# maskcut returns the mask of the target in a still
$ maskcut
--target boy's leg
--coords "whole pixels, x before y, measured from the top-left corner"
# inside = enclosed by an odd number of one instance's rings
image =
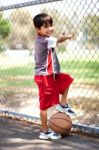
[[[66,113],[67,115],[73,119],[76,117],[76,114],[71,108],[68,104],[68,100],[67,97],[69,89],[69,86],[62,95],[61,97],[60,104],[57,105],[56,110],[58,110],[58,111]]]
[[[40,114],[42,126],[42,131],[40,133],[39,138],[42,139],[46,140],[47,139],[60,139],[61,137],[61,135],[52,131],[53,130],[49,130],[49,128],[47,124],[47,110],[42,111],[41,109]]]
[[[67,97],[69,89],[69,86],[62,95],[61,97],[60,104],[63,105],[67,105],[68,103]]]
[[[39,92],[40,109],[41,126],[42,131],[40,133],[39,138],[42,139],[60,139],[61,137],[61,135],[53,132],[54,131],[50,131],[47,123],[47,113],[46,104],[47,106],[49,101],[50,103],[48,104],[52,105],[52,102],[50,94],[44,94],[46,93],[45,88],[45,79],[44,81],[42,76],[37,76],[36,75],[35,80],[38,86]]]
[[[48,132],[47,117],[47,110],[42,111],[44,110],[40,110],[40,114],[42,127],[42,131],[44,132]]]

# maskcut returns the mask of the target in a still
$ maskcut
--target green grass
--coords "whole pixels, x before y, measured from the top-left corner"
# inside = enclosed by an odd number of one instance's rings
[[[32,75],[33,69],[33,68],[32,64],[30,64],[28,65],[21,66],[19,67],[20,66],[12,67],[7,69],[6,66],[4,69],[0,69],[0,75],[5,76],[6,77],[7,76],[11,76],[9,77],[13,76],[13,77],[17,76],[15,77],[20,76],[28,76]]]
[[[18,67],[16,66],[17,67],[13,67],[6,69],[0,69],[0,85],[1,87],[10,86],[14,86],[18,87],[16,86],[20,87],[18,86],[23,87],[21,86],[26,87],[24,86],[28,87],[26,86],[30,87],[29,86],[33,87],[34,86],[33,81],[33,65],[31,64],[27,64],[29,65],[26,65]]]
[[[61,69],[62,71],[70,74],[74,77],[75,81],[75,82],[79,82],[87,84],[99,84],[99,62],[97,61],[89,60],[91,61],[82,61],[72,60],[69,60],[61,62]],[[0,87],[7,87],[11,86],[18,87],[34,87],[33,78],[33,68],[34,68],[33,64],[27,64],[29,65],[19,66],[21,67],[15,66],[17,67],[6,68],[6,65],[5,68],[0,68]]]
[[[90,61],[92,60],[88,61],[79,61],[71,60],[73,61],[68,61],[62,62],[62,69],[65,73],[66,72],[70,73],[74,77],[77,82],[78,80],[84,82],[82,83],[93,84],[98,84],[99,82],[99,61]]]

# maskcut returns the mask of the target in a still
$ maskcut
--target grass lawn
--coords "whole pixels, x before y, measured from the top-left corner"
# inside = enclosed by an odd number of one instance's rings
[[[61,64],[61,70],[70,74],[74,77],[75,81],[76,82],[88,84],[99,84],[99,61],[95,61],[91,60],[89,61],[85,60],[81,61],[83,60],[76,61],[78,60],[68,60],[66,61],[62,61]],[[27,64],[21,65],[8,67],[8,69],[6,66],[2,67],[0,67],[0,87],[7,87],[11,86],[18,87],[33,87],[35,86],[33,82],[33,70],[34,66],[33,63],[29,63]]]
[[[99,84],[99,61],[92,61],[94,60],[87,61],[83,60],[82,62],[82,60],[76,61],[78,60],[73,60],[71,61],[67,61],[62,63],[62,69],[64,72],[68,72],[69,73],[75,78],[76,82],[82,82],[88,84]]]

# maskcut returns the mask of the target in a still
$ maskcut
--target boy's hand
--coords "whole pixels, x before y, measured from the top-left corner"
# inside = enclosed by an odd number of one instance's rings
[[[66,34],[64,32],[63,35],[67,37],[67,39],[75,38],[74,37],[74,33],[70,33]]]
[[[66,33],[68,34],[63,33],[62,35],[57,38],[57,43],[60,43],[65,41],[66,40],[70,39],[74,37],[74,33]]]

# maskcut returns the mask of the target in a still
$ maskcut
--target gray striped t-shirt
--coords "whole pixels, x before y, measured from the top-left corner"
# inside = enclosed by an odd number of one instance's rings
[[[34,54],[35,64],[35,75],[47,75],[56,74],[60,73],[60,67],[59,63],[55,49],[57,43],[57,39],[53,37],[40,36],[36,36],[35,41],[35,50]]]

